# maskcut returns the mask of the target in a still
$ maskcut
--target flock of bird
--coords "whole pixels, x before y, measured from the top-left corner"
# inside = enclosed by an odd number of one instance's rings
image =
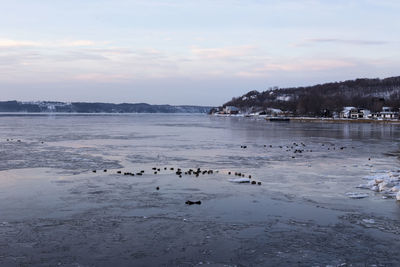
[[[185,171],[183,169],[179,168],[170,167],[169,169],[170,171],[174,171],[176,175],[180,178],[182,178],[182,175],[192,175],[196,177],[198,177],[201,175],[206,175],[206,174],[210,175],[215,173],[219,173],[218,169],[215,171],[210,169],[206,170],[202,170],[201,168],[193,169],[189,169]],[[145,174],[145,170],[141,170],[141,171],[134,173],[136,172],[126,172],[118,171],[115,173],[131,176],[141,176]],[[246,175],[240,172],[236,172],[228,171],[229,172],[225,172],[229,175],[233,175],[241,177],[245,177],[249,179],[253,178],[252,177],[251,175]],[[154,175],[160,174],[162,170],[162,168],[153,167],[152,170]],[[248,183],[261,185],[261,182],[252,181]],[[168,171],[168,170],[167,166],[163,168],[164,171]],[[107,172],[109,170],[105,169],[104,168],[103,172]],[[97,170],[92,170],[93,173],[97,173]]]
[[[302,142],[298,143],[294,142],[293,143],[286,145],[275,145],[277,146],[269,145],[263,145],[266,149],[267,147],[271,148],[274,148],[285,149],[286,152],[292,152],[295,154],[300,154],[304,152],[313,152],[313,150],[311,149],[306,149],[307,145]],[[347,148],[348,147],[342,146],[338,147],[333,143],[329,143],[327,144],[323,143],[319,146],[326,148],[326,150],[330,151],[331,150],[343,150]],[[240,148],[245,149],[247,148],[247,145],[241,145]],[[295,158],[294,154],[291,158]],[[354,149],[354,146],[350,148]]]
[[[183,175],[188,176],[194,175],[192,176],[197,177],[201,175],[211,175],[215,173],[220,173],[219,170],[206,169],[202,170],[201,168],[184,170],[180,168],[170,167],[162,167],[164,168],[156,167],[152,167],[152,171],[154,175],[160,174],[164,171],[172,171],[181,179]],[[254,185],[262,185],[261,181],[249,180],[252,179],[252,175],[247,175],[243,173],[239,172],[227,171],[223,171],[229,176],[233,175],[239,177],[246,178],[246,181],[242,181],[239,183],[248,183]],[[119,170],[115,173],[127,176],[141,176],[145,174],[145,169],[137,172],[123,172]],[[191,205],[201,205],[201,201],[195,201],[187,200],[184,204]],[[156,186],[156,190],[160,190],[160,186]],[[92,170],[93,173],[97,173],[98,170]],[[104,168],[103,172],[108,172],[108,170]]]
[[[194,175],[192,176],[198,177],[201,175],[211,175],[215,173],[219,173],[218,169],[215,171],[210,169],[202,170],[201,168],[184,170],[180,168],[169,167],[153,167],[152,171],[154,175],[160,174],[163,171],[173,171],[181,179],[183,175],[188,176]],[[294,142],[288,145],[262,145],[266,148],[274,148],[285,149],[286,152],[292,152],[295,154],[300,154],[306,152],[313,152],[313,149],[306,149],[307,145],[302,142],[298,143]],[[252,180],[252,175],[246,175],[240,172],[224,171],[225,174],[230,175],[241,177],[237,179],[230,179],[231,182],[243,183],[247,183],[255,185],[261,185],[262,183],[258,181]],[[332,143],[323,143],[319,146],[327,149],[325,150],[343,150],[348,147],[342,146],[338,147]],[[145,173],[145,169],[137,172],[123,172],[118,169],[117,174],[129,176],[141,176]],[[185,204],[191,205],[196,204],[200,205],[202,201],[192,201],[188,200]],[[240,148],[242,149],[246,149],[249,147],[246,145],[241,145]],[[7,139],[8,143],[14,141],[14,139]],[[156,190],[160,190],[160,186],[156,186]],[[107,168],[102,171],[107,173]],[[92,172],[96,174],[97,170],[94,170]],[[21,140],[17,139],[16,142],[21,142]],[[293,154],[291,158],[296,158]],[[369,157],[368,160],[372,160]],[[351,147],[353,149],[355,148]]]

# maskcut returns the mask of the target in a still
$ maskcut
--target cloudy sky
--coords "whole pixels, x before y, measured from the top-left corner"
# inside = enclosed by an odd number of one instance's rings
[[[360,77],[381,78],[400,75],[400,1],[392,0],[168,0],[0,0],[0,100],[41,100],[123,102],[147,102],[153,104],[182,104],[219,105],[234,97],[253,89],[262,91],[274,86],[284,87],[310,85],[323,82],[338,81]]]

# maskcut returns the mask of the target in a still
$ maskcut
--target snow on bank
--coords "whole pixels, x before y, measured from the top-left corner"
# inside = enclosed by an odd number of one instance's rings
[[[395,198],[400,201],[400,170],[395,171],[386,171],[378,173],[374,175],[364,177],[364,179],[368,181],[366,184],[361,184],[356,188],[367,189],[376,192],[382,193],[384,198]]]

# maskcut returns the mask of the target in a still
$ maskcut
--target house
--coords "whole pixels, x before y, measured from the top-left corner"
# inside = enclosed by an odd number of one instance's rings
[[[232,106],[226,106],[224,109],[224,113],[227,114],[238,114],[240,110],[236,107]]]
[[[351,109],[349,112],[349,118],[353,119],[357,119],[359,118],[359,114],[358,109]]]
[[[340,118],[346,118],[355,119],[368,118],[371,112],[368,109],[351,107],[344,107],[344,108],[342,112],[340,112]]]
[[[390,107],[382,107],[382,111],[380,113],[382,119],[398,119],[399,117],[399,112]]]
[[[349,107],[344,107],[342,111],[340,112],[339,117],[342,118],[351,118],[351,111],[355,112],[353,111],[357,109],[355,107],[347,106]]]
[[[382,111],[378,112],[371,113],[368,117],[374,119],[376,119],[383,120],[399,119],[399,114],[398,110],[396,110],[390,107],[382,107]]]
[[[359,109],[359,113],[362,114],[362,115],[363,116],[358,118],[362,118],[366,119],[370,117],[369,116],[371,113],[371,111],[367,109]]]
[[[266,113],[266,115],[277,117],[275,116],[281,116],[283,113],[283,111],[279,109],[273,108],[267,108]]]

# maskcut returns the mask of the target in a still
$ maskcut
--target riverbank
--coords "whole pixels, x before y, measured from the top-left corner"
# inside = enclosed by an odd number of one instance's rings
[[[400,124],[400,120],[383,120],[363,119],[355,119],[335,118],[322,118],[302,117],[289,117],[290,121],[299,122],[316,122],[321,123],[319,122],[332,123],[370,123],[389,124]]]
[[[389,124],[400,124],[400,120],[388,120],[366,119],[357,119],[335,118],[312,117],[272,117],[264,115],[258,115],[238,114],[214,114],[211,116],[226,117],[241,117],[257,119],[269,121],[273,122],[278,121],[306,122],[327,123],[368,123]]]

